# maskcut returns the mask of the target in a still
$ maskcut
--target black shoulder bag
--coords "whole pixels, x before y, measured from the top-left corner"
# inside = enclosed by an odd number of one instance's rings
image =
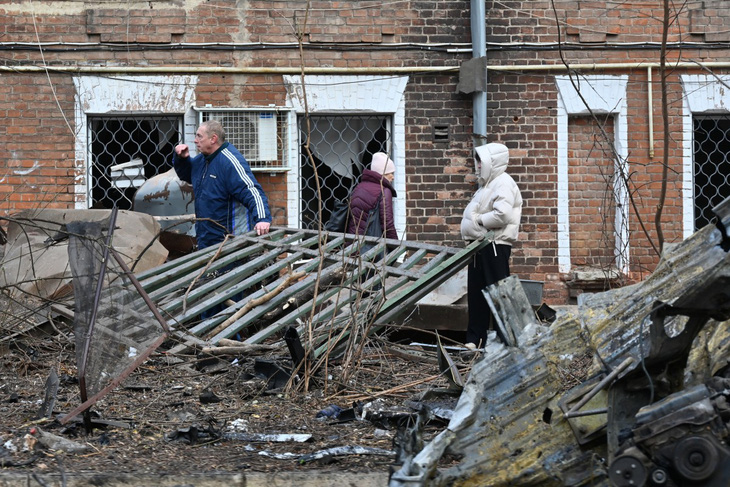
[[[383,235],[383,226],[380,218],[381,198],[379,198],[374,208],[371,209],[368,213],[367,225],[364,236],[381,238]],[[360,251],[360,255],[364,254],[375,246],[376,242],[363,242]],[[373,259],[373,262],[381,259],[385,252]]]
[[[347,232],[347,224],[350,211],[349,206],[349,198],[344,200],[338,200],[335,202],[334,209],[332,212],[330,217],[324,226],[324,230],[335,232]]]

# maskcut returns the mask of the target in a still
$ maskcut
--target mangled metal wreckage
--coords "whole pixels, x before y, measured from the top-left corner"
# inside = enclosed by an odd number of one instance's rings
[[[134,274],[134,265],[125,264],[115,244],[117,211],[110,212],[108,222],[33,222],[41,237],[61,232],[68,235],[74,293],[74,303],[54,303],[51,309],[73,320],[77,341],[79,381],[82,386],[82,403],[63,418],[62,423],[87,410],[119,383],[158,348],[173,360],[178,353],[211,352],[210,348],[234,336],[239,352],[259,346],[272,350],[288,348],[294,360],[286,372],[292,374],[305,359],[309,365],[340,353],[345,347],[359,344],[463,267],[473,253],[489,243],[484,239],[461,249],[381,238],[273,227],[266,237],[257,237],[254,232],[227,240],[218,246],[195,252]],[[28,250],[20,253],[33,256]]]
[[[491,340],[470,374],[448,426],[421,450],[409,455],[391,475],[390,486],[492,486],[515,485],[565,486],[727,486],[730,478],[730,321],[730,198],[714,209],[720,223],[705,227],[681,243],[666,248],[654,273],[641,283],[602,293],[581,295],[575,311],[562,313],[548,326],[537,324],[510,279],[484,290],[508,336],[506,344]],[[565,374],[574,360],[590,357],[585,377],[573,386],[565,388]]]

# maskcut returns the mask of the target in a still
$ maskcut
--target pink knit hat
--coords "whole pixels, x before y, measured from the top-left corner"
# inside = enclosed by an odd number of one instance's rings
[[[373,153],[370,169],[380,174],[389,174],[395,172],[395,167],[394,163],[384,152],[378,152],[374,154]]]

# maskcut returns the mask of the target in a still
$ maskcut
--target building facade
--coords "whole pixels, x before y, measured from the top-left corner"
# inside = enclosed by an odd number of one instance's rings
[[[0,109],[5,158],[0,163],[0,217],[36,207],[133,209],[135,191],[143,181],[170,169],[174,144],[192,142],[196,125],[210,117],[222,120],[232,141],[248,159],[270,200],[274,224],[314,229],[355,181],[374,151],[387,151],[396,163],[396,227],[409,240],[461,246],[459,228],[462,212],[477,186],[472,155],[475,143],[500,142],[511,148],[511,171],[524,195],[522,232],[512,255],[512,271],[524,279],[545,281],[544,298],[550,305],[567,303],[580,293],[641,280],[657,265],[661,246],[679,241],[712,220],[711,207],[730,194],[728,162],[730,51],[730,19],[719,0],[689,3],[665,17],[662,2],[592,3],[573,1],[418,1],[364,2],[193,0],[122,2],[62,0],[49,2],[0,0]],[[479,103],[485,105],[486,131],[474,125]],[[483,46],[472,46],[477,32],[484,34]]]

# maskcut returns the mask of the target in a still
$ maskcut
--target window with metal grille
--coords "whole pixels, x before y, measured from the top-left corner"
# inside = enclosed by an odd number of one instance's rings
[[[216,120],[222,124],[226,134],[226,140],[238,149],[246,159],[252,169],[270,170],[287,168],[286,157],[288,150],[288,126],[286,122],[287,112],[271,110],[213,109],[201,109],[199,123],[211,120]]]
[[[694,157],[694,219],[695,231],[715,221],[711,209],[730,195],[730,162],[728,158],[730,151],[730,116],[726,115],[716,116],[693,117]]]
[[[115,205],[120,209],[129,210],[133,208],[134,194],[144,181],[171,168],[173,150],[181,139],[182,116],[124,115],[126,116],[90,116],[88,120],[88,141],[91,158],[89,207],[110,209]]]
[[[305,229],[316,229],[319,221],[316,171],[321,194],[322,212],[322,224],[327,222],[337,200],[348,199],[351,190],[358,182],[363,169],[369,167],[372,155],[377,152],[390,153],[392,137],[392,118],[386,115],[315,115],[308,118],[301,116],[298,121],[300,149],[300,226]],[[309,152],[305,147],[309,140]]]

